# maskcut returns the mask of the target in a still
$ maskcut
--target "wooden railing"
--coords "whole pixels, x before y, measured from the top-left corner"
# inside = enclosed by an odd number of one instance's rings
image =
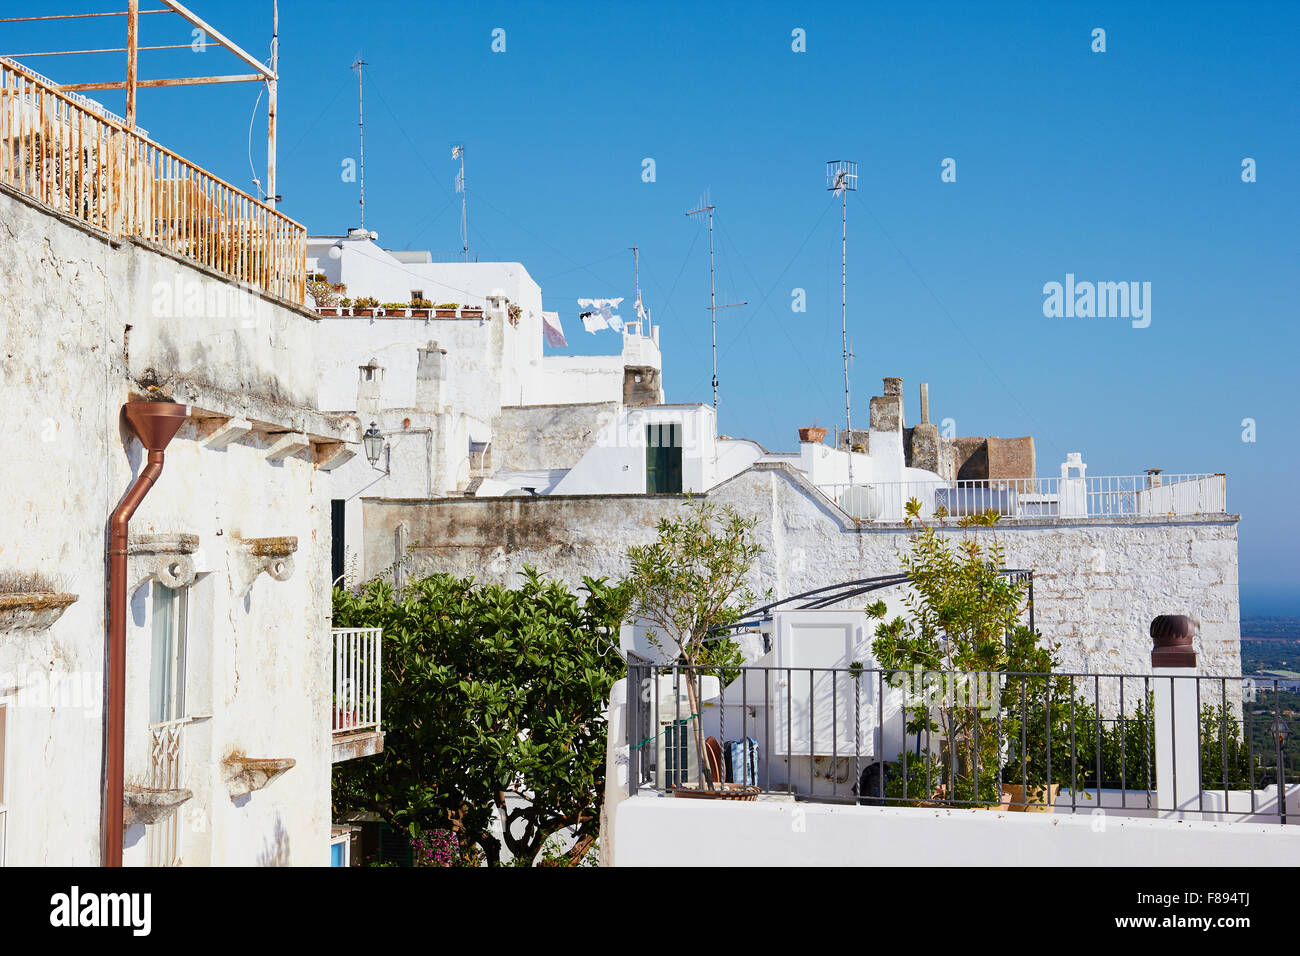
[[[116,118],[95,110],[88,102],[62,93],[47,81],[8,60],[0,59],[0,181],[56,210],[111,233],[147,240],[238,281],[300,304],[304,302],[306,275],[306,227],[126,126]]]

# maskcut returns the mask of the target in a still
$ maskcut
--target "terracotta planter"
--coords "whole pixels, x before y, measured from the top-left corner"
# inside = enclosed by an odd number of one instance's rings
[[[409,310],[410,317],[415,318],[429,318],[431,310],[427,308],[413,308]]]
[[[1053,783],[1049,788],[1030,788],[1027,800],[1024,787],[1020,785],[1004,785],[1002,788],[1004,809],[1016,812],[1054,813],[1054,808],[1061,786]]]
[[[461,309],[461,317],[468,318],[483,318],[483,310],[479,309]]]
[[[798,430],[800,442],[822,443],[827,433],[827,429],[815,426],[802,428]]]
[[[456,318],[456,310],[438,308],[440,309],[435,309],[435,317],[440,318]]]
[[[327,317],[337,316],[340,311],[336,308],[320,308],[317,310],[319,315]]]
[[[406,317],[408,309],[384,309],[383,312],[385,316],[392,317]]]
[[[353,309],[353,316],[366,317],[374,317],[378,310],[372,309]]]

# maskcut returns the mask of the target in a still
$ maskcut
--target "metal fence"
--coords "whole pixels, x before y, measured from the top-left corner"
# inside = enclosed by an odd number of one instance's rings
[[[1048,518],[1115,517],[1212,514],[1226,512],[1226,477],[1222,474],[1099,476],[1080,478],[1044,478],[818,484],[819,491],[848,514],[861,520],[898,521],[905,517],[907,503],[913,498],[921,503],[921,517],[932,518],[941,511],[955,518],[981,515],[991,511],[1004,518]]]
[[[765,795],[812,801],[904,806],[981,807],[1148,816],[1178,814],[1214,819],[1251,817],[1286,822],[1286,798],[1279,799],[1279,781],[1294,800],[1298,788],[1285,717],[1300,699],[1281,686],[1287,681],[1260,678],[1079,673],[960,673],[915,669],[686,666],[650,663],[632,655],[628,665],[627,702],[630,794],[645,789],[750,798]]]
[[[377,732],[381,729],[381,652],[382,628],[337,628],[332,630],[334,657],[331,731],[336,734],[370,730]]]
[[[0,59],[0,181],[61,213],[111,233],[146,240],[243,283],[300,304],[304,302],[306,277],[306,228],[247,193],[191,163],[81,98],[60,92],[50,81],[10,60]]]

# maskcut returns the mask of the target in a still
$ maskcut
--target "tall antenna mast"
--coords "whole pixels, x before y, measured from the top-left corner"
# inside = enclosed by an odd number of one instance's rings
[[[365,228],[364,207],[365,203],[364,196],[364,134],[363,111],[363,89],[362,68],[369,64],[358,56],[351,68],[357,69],[358,79],[359,103],[359,136],[360,142],[359,165],[360,193],[361,228]]]
[[[715,420],[718,402],[717,351],[716,326],[716,312],[721,309],[746,305],[748,302],[731,303],[720,307],[716,305],[715,284],[715,258],[713,236],[713,214],[716,207],[710,203],[697,208],[685,214],[689,217],[707,212],[709,235],[710,278],[710,309],[712,332],[712,345],[713,367],[712,383]],[[701,201],[707,204],[707,199]]]
[[[846,287],[847,261],[847,192],[857,190],[857,165],[855,161],[827,161],[827,188],[841,196],[842,200],[842,336],[847,440],[848,446],[848,470],[849,484],[853,485],[853,452],[849,374],[849,350],[847,334]]]
[[[463,156],[465,149],[463,143],[453,146],[451,158],[460,160],[460,168],[456,180],[456,191],[462,195],[462,205],[461,228],[464,261],[469,262],[468,226],[467,221],[467,194]]]
[[[628,248],[633,252],[634,260],[634,272],[635,304],[634,309],[637,316],[638,326],[643,316],[644,310],[641,298],[641,292],[639,284],[639,247],[634,246]]]

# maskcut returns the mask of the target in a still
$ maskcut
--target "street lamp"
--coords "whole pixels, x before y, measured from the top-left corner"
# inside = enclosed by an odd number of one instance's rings
[[[376,423],[372,421],[369,427],[362,437],[365,455],[371,466],[376,467],[377,463],[383,452],[385,440],[379,430]]]

